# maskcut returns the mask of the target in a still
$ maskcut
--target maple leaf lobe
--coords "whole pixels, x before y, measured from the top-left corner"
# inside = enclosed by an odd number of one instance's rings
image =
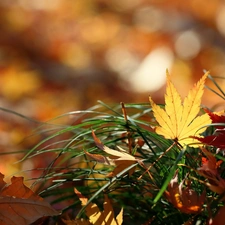
[[[153,112],[155,118],[159,125],[160,126],[156,126],[155,132],[160,135],[164,136],[167,139],[171,139],[179,142],[182,146],[187,145],[193,143],[194,139],[190,136],[197,136],[205,130],[207,125],[211,123],[211,120],[208,114],[198,116],[200,109],[201,100],[204,90],[204,84],[207,77],[208,73],[205,73],[198,83],[190,90],[188,94],[184,99],[183,104],[179,94],[170,79],[168,72],[167,73],[167,85],[165,97],[165,107],[164,109],[159,106],[155,104],[151,97],[149,99]]]

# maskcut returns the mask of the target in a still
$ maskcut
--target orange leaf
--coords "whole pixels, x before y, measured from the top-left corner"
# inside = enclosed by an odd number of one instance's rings
[[[12,177],[10,185],[6,186],[6,184],[3,180],[4,176],[0,172],[0,185],[1,189],[0,194],[0,217],[1,225],[26,225],[34,222],[38,219],[45,216],[52,216],[60,214],[52,208],[49,203],[45,202],[44,200],[23,184],[23,177]]]
[[[197,213],[202,210],[201,209],[204,202],[205,197],[205,193],[204,193],[200,196],[192,189],[189,187],[181,187],[183,186],[183,182],[182,181],[179,185],[178,180],[178,175],[177,172],[172,180],[171,180],[167,190],[165,193],[166,198],[172,203],[174,207],[178,209],[182,212],[188,214],[193,214]]]
[[[182,103],[181,97],[172,83],[169,76],[168,71],[167,72],[167,86],[165,98],[165,109],[163,109],[159,106],[155,104],[151,98],[149,98],[155,118],[159,124],[156,128],[156,133],[162,135],[168,139],[172,139],[179,142],[182,146],[187,145],[193,143],[194,139],[189,136],[195,136],[198,134],[203,132],[206,128],[205,126],[211,123],[211,120],[208,114],[197,116],[200,110],[201,99],[203,94],[203,90],[205,81],[207,77],[208,73],[207,72],[189,93]]]
[[[215,177],[219,175],[218,170],[219,164],[223,162],[221,160],[217,161],[217,160],[213,155],[213,154],[206,149],[205,148],[201,148],[202,152],[206,155],[207,158],[208,159],[203,162],[202,161],[202,166],[197,170],[201,172],[201,174],[207,174],[212,176],[216,176]]]

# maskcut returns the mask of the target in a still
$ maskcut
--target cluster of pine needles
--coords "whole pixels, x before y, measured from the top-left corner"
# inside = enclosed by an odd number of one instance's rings
[[[159,125],[153,109],[153,103],[133,103],[107,104],[99,101],[97,105],[87,110],[67,113],[44,124],[36,132],[45,132],[47,137],[27,152],[22,160],[35,160],[37,156],[51,157],[49,165],[45,168],[39,168],[41,174],[33,183],[41,197],[48,199],[55,208],[61,210],[62,214],[55,218],[51,218],[52,224],[63,224],[67,220],[74,224],[80,224],[71,222],[83,218],[88,219],[85,212],[89,204],[95,203],[102,211],[105,194],[110,200],[116,216],[123,207],[123,225],[142,224],[216,224],[217,215],[224,206],[225,180],[225,159],[223,155],[223,150],[209,143],[203,143],[197,146],[180,144],[179,138],[168,138],[156,132]],[[214,83],[216,88],[210,90],[222,98],[223,102],[225,95],[213,77],[207,74],[207,79]],[[201,137],[206,137],[214,134],[216,130],[215,124],[211,123],[205,126],[205,130],[201,133]],[[73,122],[69,125],[55,125],[54,120],[69,116]],[[79,197],[74,191],[75,189],[88,199],[87,204],[82,206]],[[225,124],[217,123],[223,130]],[[161,110],[165,110],[165,105],[160,105]],[[213,177],[212,172],[218,173]],[[200,113],[204,112],[201,107]],[[215,188],[220,187],[219,191]]]

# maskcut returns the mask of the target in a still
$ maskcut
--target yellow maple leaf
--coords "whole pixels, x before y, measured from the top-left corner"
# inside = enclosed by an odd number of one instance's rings
[[[154,103],[150,96],[149,98],[152,108],[154,116],[160,126],[156,126],[156,133],[162,135],[167,139],[172,139],[179,143],[183,146],[188,145],[194,142],[194,139],[190,136],[199,136],[199,134],[205,131],[207,125],[211,123],[211,120],[208,114],[198,116],[200,109],[201,100],[204,90],[204,84],[206,79],[208,75],[208,72],[204,74],[197,84],[193,87],[185,98],[182,104],[181,97],[172,83],[169,74],[167,70],[167,85],[165,99],[165,109],[162,108]],[[195,147],[195,145],[192,146]]]
[[[115,219],[114,211],[110,200],[107,195],[104,195],[104,201],[103,205],[104,209],[105,210],[101,211],[100,210],[96,204],[92,203],[86,204],[88,203],[88,199],[84,196],[75,188],[74,187],[74,192],[76,193],[80,200],[82,205],[83,206],[87,205],[85,210],[86,214],[86,215],[89,219],[90,224],[107,225],[122,225],[123,221],[123,209],[121,209],[121,210]],[[78,223],[81,221],[77,219],[76,222],[77,225],[79,225],[83,223]]]

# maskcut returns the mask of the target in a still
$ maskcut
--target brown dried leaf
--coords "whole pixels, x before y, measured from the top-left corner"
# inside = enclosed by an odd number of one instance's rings
[[[100,163],[102,163],[108,165],[114,165],[113,161],[108,157],[98,154],[93,154],[85,151],[85,154],[96,161]]]
[[[41,197],[37,195],[31,190],[23,184],[23,177],[12,177],[10,185],[6,186],[6,183],[3,181],[4,175],[0,174],[0,185],[1,189],[0,194],[0,225],[25,225],[30,224],[34,222],[38,219],[45,216],[52,216],[60,214],[52,208],[49,203],[44,201]]]
[[[94,132],[95,131],[92,131],[92,135],[94,139],[96,146],[111,156],[107,157],[95,154],[91,154],[90,157],[95,158],[96,161],[100,162],[104,162],[105,164],[112,165],[116,165],[115,169],[110,173],[109,172],[108,176],[115,176],[119,173],[123,171],[125,169],[129,167],[133,164],[137,162],[141,165],[143,164],[140,160],[126,152],[126,151],[118,146],[117,146],[119,150],[116,150],[109,148],[102,143],[99,138],[97,138]],[[128,171],[129,175],[133,175],[131,174],[135,171],[135,167],[134,167]]]

